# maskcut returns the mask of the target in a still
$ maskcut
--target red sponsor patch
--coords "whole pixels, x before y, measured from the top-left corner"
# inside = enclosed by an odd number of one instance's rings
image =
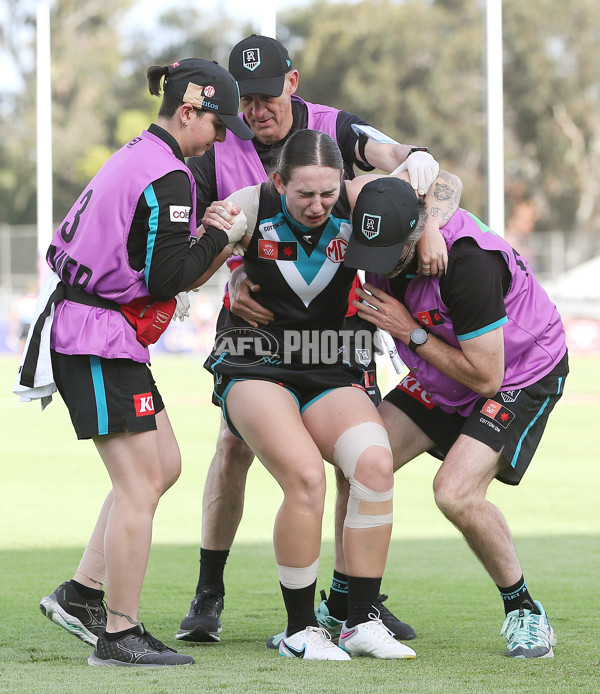
[[[172,64],[171,63],[171,67],[175,68],[179,66],[181,62],[177,61]]]
[[[259,258],[271,260],[285,260],[296,261],[298,257],[297,242],[280,242],[263,239],[259,239],[258,244],[258,254]]]
[[[148,393],[138,394],[133,396],[134,400],[134,404],[137,418],[138,417],[156,414],[155,413],[152,394],[149,391]]]
[[[507,428],[515,416],[510,410],[494,400],[489,399],[484,405],[480,412],[488,418],[493,420],[505,428]]]
[[[204,95],[205,95],[210,98],[210,97],[214,96],[215,92],[215,88],[211,85],[204,87]]]
[[[420,322],[424,325],[429,327],[444,324],[445,322],[438,309],[432,309],[428,311],[424,311],[417,313],[417,317]]]
[[[327,258],[331,261],[338,264],[342,262],[344,258],[348,244],[345,239],[338,237],[331,240],[328,244],[326,250]]]
[[[423,388],[416,377],[410,372],[396,387],[408,394],[428,409],[433,409],[434,405],[429,394]]]

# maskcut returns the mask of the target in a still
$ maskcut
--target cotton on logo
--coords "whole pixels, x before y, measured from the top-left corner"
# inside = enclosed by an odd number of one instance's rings
[[[326,254],[328,259],[333,262],[338,264],[342,262],[344,258],[348,244],[347,241],[342,238],[333,238],[329,243],[326,249]]]
[[[146,393],[140,394],[133,396],[134,400],[134,404],[137,417],[152,415],[156,414],[155,413],[152,394],[150,392]]]
[[[186,206],[178,206],[170,205],[170,221],[175,222],[188,222],[190,217],[190,212],[191,208]]]

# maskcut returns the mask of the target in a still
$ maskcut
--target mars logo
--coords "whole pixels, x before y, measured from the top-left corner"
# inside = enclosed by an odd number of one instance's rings
[[[362,232],[365,237],[370,240],[374,238],[379,235],[380,232],[381,216],[369,214],[364,212],[362,222]]]
[[[215,89],[214,87],[209,85],[204,88],[204,95],[208,97],[213,97],[215,93]]]
[[[348,244],[346,240],[338,237],[331,240],[326,248],[326,254],[328,259],[333,262],[338,264],[342,262],[344,258]]]
[[[151,415],[155,415],[152,393],[148,392],[149,393],[138,394],[133,396],[136,415],[138,417]]]
[[[243,51],[243,66],[250,71],[254,71],[261,63],[260,53],[260,49],[256,48],[251,49],[247,49]]]

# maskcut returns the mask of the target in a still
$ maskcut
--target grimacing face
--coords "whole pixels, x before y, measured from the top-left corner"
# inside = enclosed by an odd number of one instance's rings
[[[316,228],[325,222],[339,197],[341,186],[341,171],[335,168],[310,165],[294,168],[290,179],[285,185],[277,171],[272,177],[279,194],[285,195],[287,210],[294,220],[309,228]]]

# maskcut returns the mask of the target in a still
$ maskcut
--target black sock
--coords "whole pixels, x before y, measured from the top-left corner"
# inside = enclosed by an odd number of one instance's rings
[[[527,609],[531,610],[539,615],[539,611],[528,591],[527,585],[522,576],[514,585],[507,587],[497,586],[504,603],[505,614],[517,610],[523,606]]]
[[[340,621],[344,621],[348,613],[348,576],[334,570],[330,592],[326,602],[329,614]]]
[[[117,632],[105,632],[105,636],[108,641],[116,641],[130,633],[140,633],[140,625],[136,625],[125,630]]]
[[[83,598],[91,600],[103,599],[104,595],[104,591],[98,589],[90,588],[81,584],[73,579],[72,578],[69,582],[75,589],[79,594]]]
[[[376,578],[356,577],[348,576],[348,614],[346,622],[346,626],[351,627],[369,621],[371,613],[377,615],[374,606],[379,595],[382,577]]]
[[[229,550],[208,550],[201,547],[200,554],[200,570],[199,579],[196,590],[196,594],[200,593],[204,588],[212,587],[224,597],[225,591],[223,576],[226,563],[229,554]]]
[[[298,589],[290,589],[280,584],[288,619],[286,631],[286,635],[290,636],[304,629],[308,626],[313,626],[318,627],[314,610],[314,599],[316,587],[316,580],[312,584],[304,588]]]

